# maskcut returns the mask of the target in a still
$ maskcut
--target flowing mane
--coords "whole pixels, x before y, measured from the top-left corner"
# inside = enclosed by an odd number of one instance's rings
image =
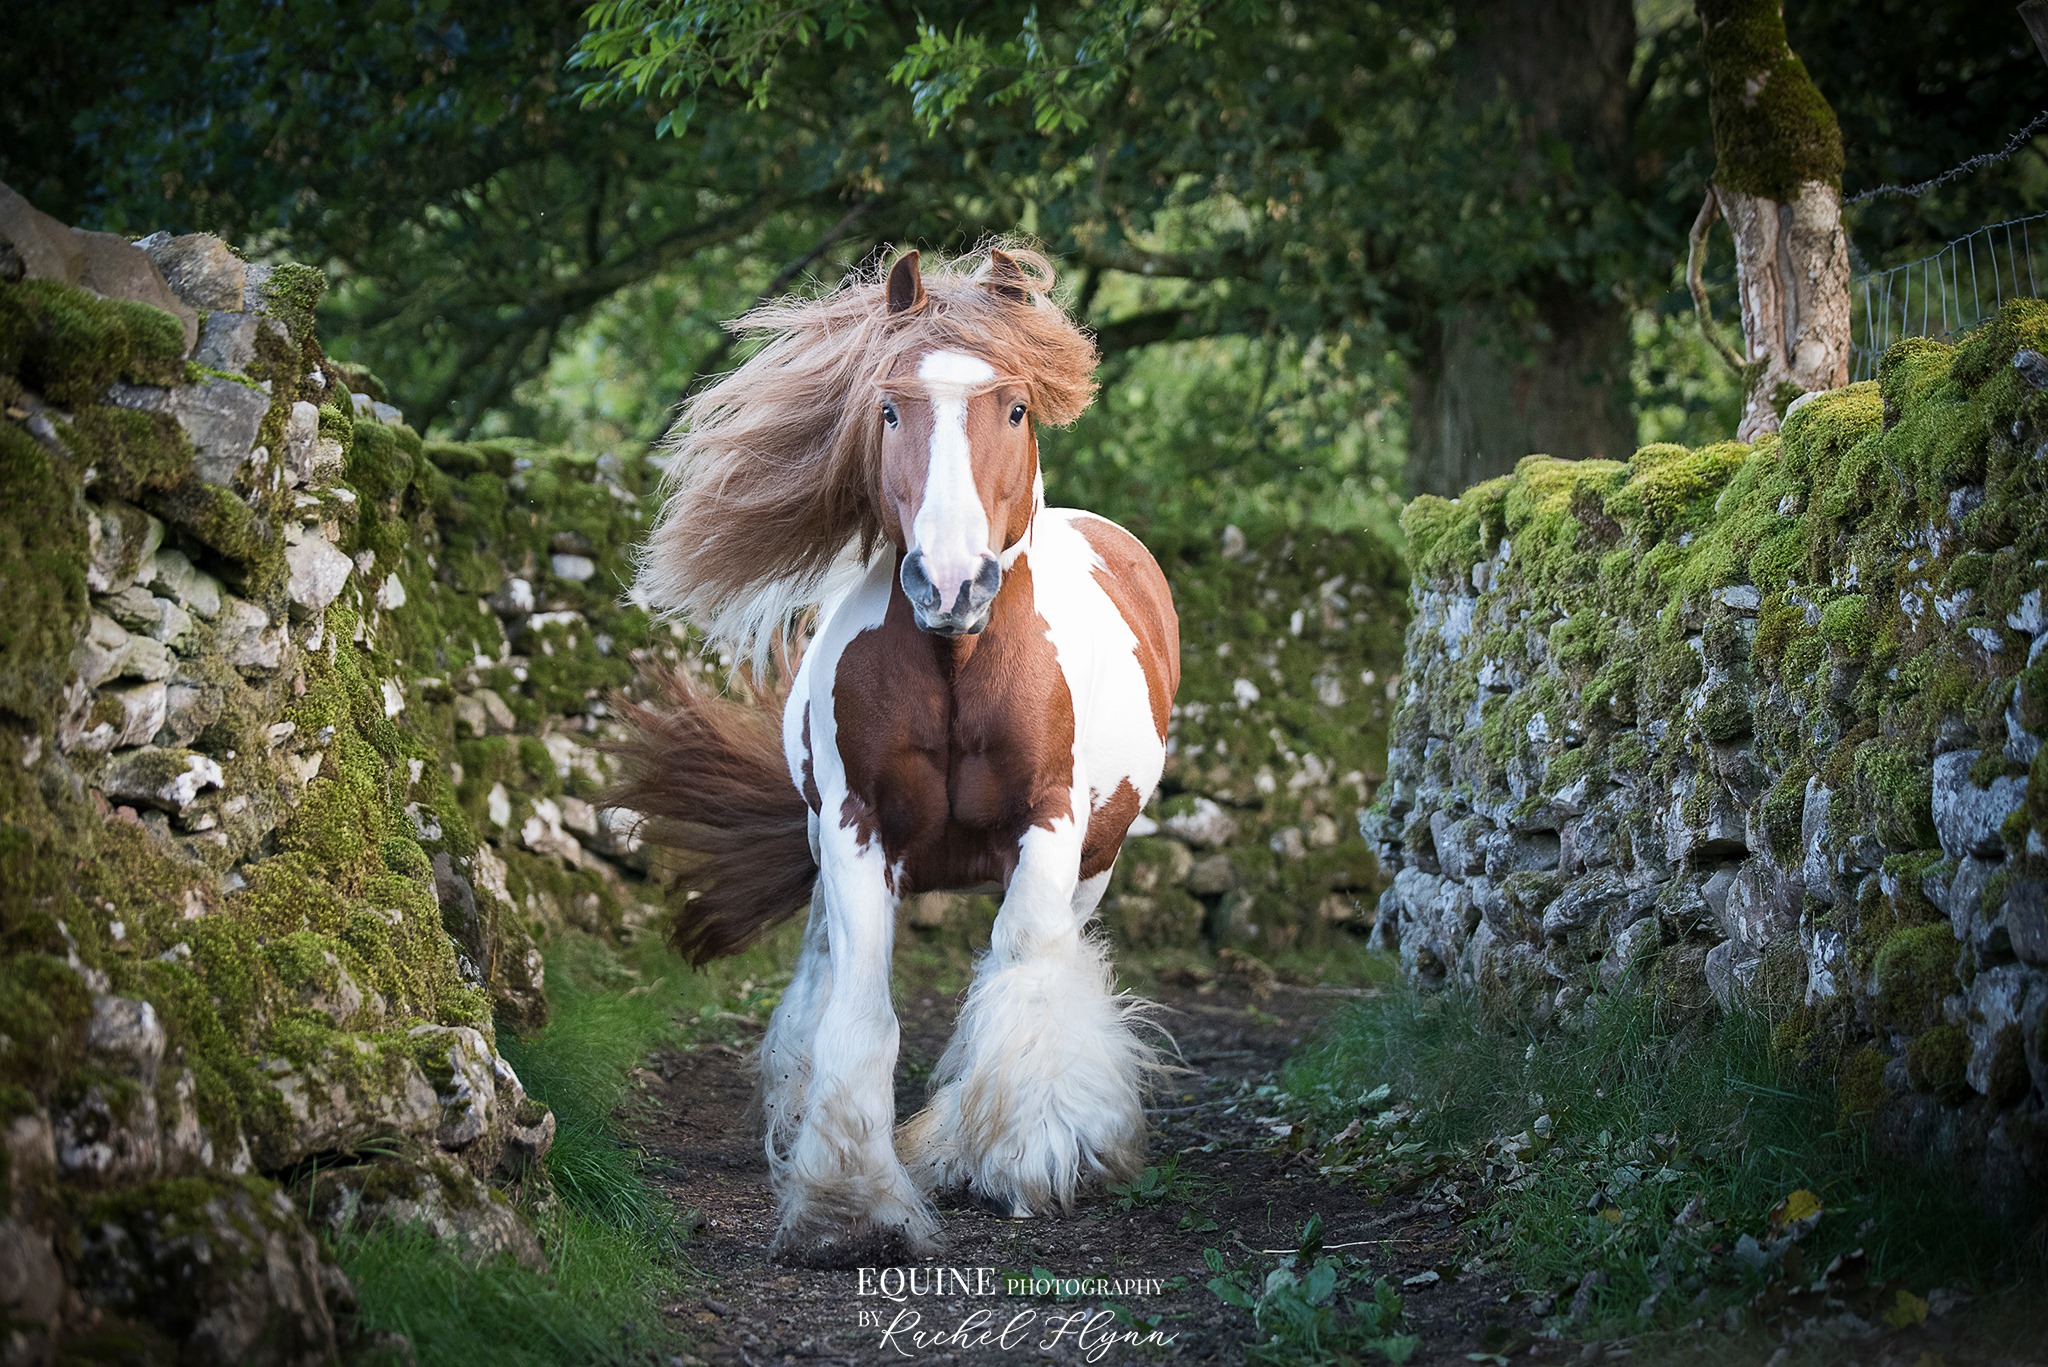
[[[968,350],[1026,383],[1036,421],[1064,426],[1082,414],[1093,396],[1096,353],[1092,340],[1050,296],[1055,272],[1046,257],[1026,249],[1008,253],[1024,275],[1022,300],[988,283],[991,255],[985,249],[926,269],[923,302],[903,313],[888,313],[881,267],[858,271],[821,298],[788,297],[762,304],[729,326],[743,338],[768,339],[749,360],[686,403],[664,444],[673,457],[665,482],[666,500],[642,556],[637,585],[649,603],[696,626],[711,644],[760,666],[794,615],[824,599],[840,571],[869,561],[886,536],[878,495],[882,425],[872,382],[900,360],[944,348]]]

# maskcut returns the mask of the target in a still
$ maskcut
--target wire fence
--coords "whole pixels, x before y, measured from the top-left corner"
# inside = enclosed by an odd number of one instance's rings
[[[1852,280],[1852,367],[1854,380],[1874,379],[1881,357],[1893,343],[1910,336],[1945,338],[1964,332],[1995,314],[2009,299],[2040,296],[2040,282],[2048,280],[2048,212],[1988,225],[1953,241],[1925,258],[1890,268],[1862,273]]]

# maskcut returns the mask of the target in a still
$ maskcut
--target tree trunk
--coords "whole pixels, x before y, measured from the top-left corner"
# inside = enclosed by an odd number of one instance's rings
[[[1630,341],[1627,315],[1618,306],[1562,292],[1538,301],[1538,311],[1549,338],[1526,365],[1504,359],[1496,343],[1509,323],[1471,307],[1444,326],[1430,349],[1430,361],[1412,374],[1410,394],[1410,494],[1432,493],[1454,497],[1472,485],[1512,470],[1521,458],[1534,452],[1572,458],[1626,458],[1636,447],[1636,429],[1629,382]]]
[[[1841,220],[1842,141],[1835,115],[1788,44],[1779,0],[1697,0],[1717,156],[1712,193],[1734,239],[1749,375],[1738,438],[1748,442],[1777,429],[1789,404],[1802,393],[1838,388],[1848,381],[1851,335],[1848,252]]]
[[[1534,319],[1514,317],[1503,300],[1468,300],[1429,338],[1411,375],[1408,492],[1455,495],[1473,483],[1507,472],[1531,452],[1568,457],[1626,457],[1635,447],[1627,307],[1609,293],[1553,278],[1516,281],[1517,290],[1534,306]],[[1574,176],[1594,183],[1626,180],[1632,173],[1629,79],[1637,32],[1630,0],[1486,0],[1463,9],[1454,52],[1457,103],[1475,114],[1505,95],[1524,115],[1520,137],[1501,153],[1518,159],[1521,183],[1532,196],[1552,190],[1544,142],[1559,139],[1575,151]]]

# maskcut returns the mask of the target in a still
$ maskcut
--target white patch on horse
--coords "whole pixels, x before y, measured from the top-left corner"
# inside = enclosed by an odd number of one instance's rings
[[[917,371],[934,408],[925,490],[912,526],[913,549],[922,552],[927,578],[946,595],[941,606],[951,606],[951,594],[974,577],[984,555],[992,551],[987,513],[976,486],[967,427],[967,402],[997,376],[987,361],[960,352],[936,351],[924,356]]]

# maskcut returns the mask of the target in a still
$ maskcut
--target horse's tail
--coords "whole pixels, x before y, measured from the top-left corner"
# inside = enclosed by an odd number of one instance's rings
[[[691,893],[674,908],[669,935],[676,950],[695,965],[735,953],[806,905],[818,872],[810,845],[807,804],[792,783],[782,745],[776,695],[753,693],[740,699],[724,696],[682,667],[655,672],[656,703],[623,707],[633,737],[614,751],[623,759],[623,778],[607,800],[645,816],[644,838],[679,855]]]

